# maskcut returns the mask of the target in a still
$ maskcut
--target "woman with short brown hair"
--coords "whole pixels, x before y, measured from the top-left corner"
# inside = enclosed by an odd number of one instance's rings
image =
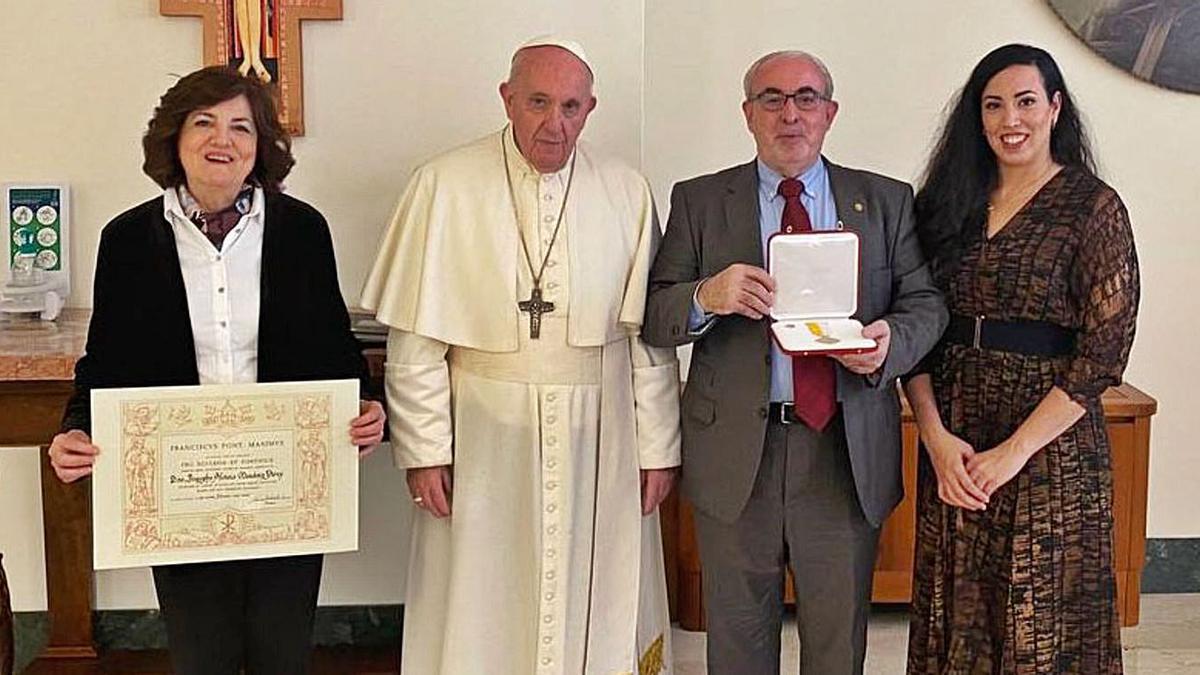
[[[325,219],[311,206],[281,193],[282,181],[294,164],[287,135],[278,122],[271,94],[260,82],[223,67],[208,67],[186,76],[164,94],[143,140],[145,171],[163,190],[162,194],[116,217],[102,231],[95,274],[94,304],[85,353],[76,365],[75,390],[49,454],[58,478],[68,483],[90,474],[98,449],[90,443],[90,392],[92,388],[184,385],[364,378],[367,372],[339,289],[331,238]],[[312,629],[322,566],[321,555],[313,555],[154,567],[155,587],[166,624],[174,673],[221,675],[308,672]],[[353,443],[365,451],[381,440],[385,416],[379,402],[365,401],[347,430]]]

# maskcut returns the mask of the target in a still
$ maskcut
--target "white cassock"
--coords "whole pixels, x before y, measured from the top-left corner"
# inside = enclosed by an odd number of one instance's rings
[[[650,348],[639,340],[649,268],[659,235],[650,190],[639,173],[580,144],[561,231],[549,246],[567,185],[570,164],[557,174],[539,175],[518,152],[509,131],[492,134],[430,161],[415,172],[401,200],[363,293],[362,303],[390,327],[386,379],[392,441],[399,466],[406,468],[453,464],[453,515],[445,520],[417,511],[405,606],[402,671],[411,675],[671,673],[670,631],[658,515],[640,515],[640,470],[679,465],[679,376],[674,351]],[[533,280],[524,256],[505,178],[501,143],[505,143],[524,237],[536,268],[550,247],[541,290],[556,309],[543,317],[540,339],[530,339],[529,315],[518,311],[518,301],[529,298]]]

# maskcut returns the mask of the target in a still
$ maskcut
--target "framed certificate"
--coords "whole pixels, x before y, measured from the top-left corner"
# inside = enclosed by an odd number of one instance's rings
[[[95,569],[105,569],[357,550],[358,535],[358,453],[349,438],[349,422],[358,414],[359,386],[356,379],[306,382],[92,390],[93,442],[101,451],[94,466],[92,492]]]

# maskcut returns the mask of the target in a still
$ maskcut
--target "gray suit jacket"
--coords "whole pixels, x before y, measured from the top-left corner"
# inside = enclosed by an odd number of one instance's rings
[[[695,507],[718,519],[731,522],[740,514],[752,490],[763,448],[769,392],[770,346],[769,319],[754,321],[737,315],[721,317],[699,338],[689,335],[687,322],[694,291],[699,281],[739,262],[763,267],[758,210],[757,165],[753,162],[685,181],[674,186],[665,235],[650,274],[650,287],[642,339],[655,346],[676,346],[695,341],[682,407],[683,457],[683,489]],[[902,498],[900,408],[895,382],[933,347],[947,324],[947,313],[941,296],[931,280],[914,231],[912,189],[907,184],[875,174],[841,167],[826,161],[840,223],[860,236],[860,295],[855,318],[866,324],[883,317],[891,327],[891,345],[882,369],[865,378],[837,366],[837,396],[842,406],[848,447],[858,496],[867,520],[878,526]]]

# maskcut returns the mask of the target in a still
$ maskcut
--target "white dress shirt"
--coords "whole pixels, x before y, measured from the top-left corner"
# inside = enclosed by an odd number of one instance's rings
[[[164,190],[164,214],[174,233],[186,294],[195,348],[200,384],[251,383],[257,381],[257,351],[264,212],[265,197],[261,188],[255,188],[250,208],[225,238],[219,251],[188,217],[176,188]]]

